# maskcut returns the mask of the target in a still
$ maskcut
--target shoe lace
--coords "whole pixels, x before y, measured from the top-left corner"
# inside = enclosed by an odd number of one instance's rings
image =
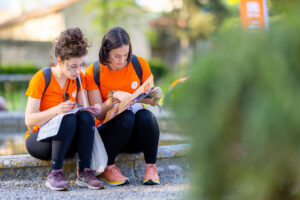
[[[53,173],[53,177],[54,177],[56,181],[63,181],[64,179],[64,172],[61,170],[55,170]]]
[[[94,174],[95,171],[90,169],[85,169],[85,174],[84,172],[86,179],[93,180],[97,179]]]
[[[157,172],[156,167],[153,165],[151,165],[147,167],[147,169],[148,173],[152,174],[156,174]]]
[[[115,165],[113,165],[110,169],[109,167],[109,171],[117,176],[122,177],[123,176],[120,169]]]
[[[120,169],[116,166],[114,165],[111,169],[112,172],[117,172],[119,175],[121,173]]]

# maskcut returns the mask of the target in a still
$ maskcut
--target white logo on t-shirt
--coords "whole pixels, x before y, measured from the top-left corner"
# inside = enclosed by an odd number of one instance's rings
[[[72,97],[75,98],[77,93],[76,89],[72,94]]]
[[[133,81],[131,85],[132,89],[136,89],[138,85],[137,81]]]

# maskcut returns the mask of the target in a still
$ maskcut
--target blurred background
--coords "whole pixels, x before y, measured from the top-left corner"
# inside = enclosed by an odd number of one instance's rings
[[[167,142],[160,144],[183,143],[191,143],[191,151],[189,156],[193,178],[189,199],[239,199],[243,200],[262,199],[300,199],[299,191],[300,169],[300,144],[300,112],[299,107],[300,63],[300,6],[298,0],[153,0],[12,0],[0,0],[0,109],[5,110],[0,113],[0,155],[24,153],[24,112],[27,99],[24,94],[30,79],[35,72],[55,61],[51,56],[52,42],[64,30],[69,27],[80,27],[92,45],[86,58],[87,66],[96,60],[102,37],[107,30],[114,26],[121,26],[129,32],[132,41],[134,53],[147,59],[155,78],[155,84],[163,89],[164,99],[160,102],[168,120],[161,120],[160,129],[167,133],[171,133]]]
[[[25,74],[20,76],[1,77],[0,93],[6,100],[6,107],[8,111],[20,110],[24,111],[26,103],[23,93],[31,76],[26,74],[31,74],[55,61],[51,55],[52,43],[64,29],[71,27],[79,27],[86,35],[92,45],[86,58],[86,64],[88,65],[96,60],[103,35],[110,28],[114,26],[121,26],[127,30],[131,36],[134,52],[148,60],[157,82],[161,80],[171,73],[175,73],[179,77],[185,75],[185,65],[197,48],[205,48],[209,43],[207,39],[216,32],[227,17],[236,18],[236,25],[239,25],[239,10],[238,1],[234,0],[217,1],[163,0],[148,1],[144,0],[113,0],[109,1],[103,0],[0,0],[0,74]],[[14,80],[14,84],[8,83],[8,79]]]
[[[8,111],[19,110],[23,111],[26,103],[23,96],[26,85],[31,76],[26,74],[31,74],[55,61],[51,55],[52,43],[64,29],[71,27],[80,27],[86,35],[92,45],[86,58],[86,66],[96,60],[103,35],[110,28],[114,26],[121,26],[127,30],[131,36],[134,52],[148,60],[157,82],[172,73],[179,77],[184,76],[186,65],[193,53],[200,48],[205,49],[209,43],[208,38],[216,33],[226,19],[228,26],[239,26],[239,5],[237,0],[210,1],[198,0],[194,1],[188,0],[157,0],[153,1],[139,0],[128,0],[124,1],[118,0],[28,0],[0,0],[0,74],[24,74],[24,76],[1,77],[0,93],[6,100],[6,107]],[[9,79],[24,83],[4,84]]]

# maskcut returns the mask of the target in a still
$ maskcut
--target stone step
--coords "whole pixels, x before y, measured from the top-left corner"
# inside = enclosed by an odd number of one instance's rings
[[[0,156],[0,181],[19,180],[24,180],[41,181],[45,179],[50,168],[50,161],[42,161],[34,158],[27,154],[22,155]],[[188,174],[183,172],[189,171],[189,164],[187,161],[186,155],[190,148],[189,144],[178,144],[174,145],[159,146],[158,151],[157,162],[158,172],[162,182],[168,182],[168,180],[184,180]],[[141,180],[144,174],[144,165],[145,167],[144,157],[142,153],[136,154],[120,154],[116,160],[116,165],[120,167],[124,175],[134,181]],[[72,159],[66,159],[64,163],[64,169],[67,178],[76,178],[76,168],[77,158]]]

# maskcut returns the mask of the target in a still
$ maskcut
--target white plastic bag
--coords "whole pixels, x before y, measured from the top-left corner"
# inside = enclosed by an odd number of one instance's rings
[[[93,170],[95,170],[95,175],[97,176],[101,174],[104,170],[106,168],[108,159],[106,151],[102,140],[96,127],[95,129],[95,133],[93,147],[91,162],[90,168]]]
[[[95,127],[94,135],[93,150],[92,149],[91,163],[90,168],[93,170],[95,170],[95,175],[97,176],[101,174],[103,172],[107,165],[108,157],[102,140],[98,131],[97,127]],[[82,89],[82,93],[84,105],[86,108],[87,104],[87,100],[85,94]],[[83,88],[82,85],[80,77],[80,75],[78,76],[81,88]]]

